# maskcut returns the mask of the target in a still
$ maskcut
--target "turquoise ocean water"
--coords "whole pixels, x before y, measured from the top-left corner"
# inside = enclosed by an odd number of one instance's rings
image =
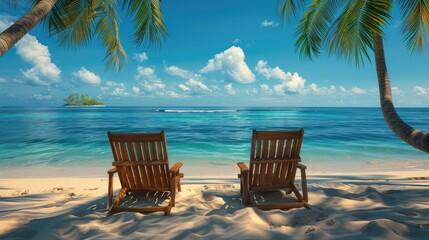
[[[412,161],[429,160],[429,155],[421,152],[400,141],[386,125],[378,108],[215,108],[117,107],[85,108],[0,108],[0,170],[24,167],[60,167],[89,165],[88,166],[108,166],[112,159],[106,131],[133,132],[148,132],[165,130],[169,154],[171,161],[182,161],[186,164],[215,165],[224,165],[233,164],[238,161],[248,161],[252,129],[269,130],[304,128],[305,132],[302,150],[302,156],[306,163],[331,164],[350,162],[395,161]],[[417,128],[429,130],[429,108],[401,108],[397,111],[409,124]]]

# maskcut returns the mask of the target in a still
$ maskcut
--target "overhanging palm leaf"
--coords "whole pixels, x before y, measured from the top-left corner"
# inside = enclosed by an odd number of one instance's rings
[[[48,24],[50,34],[58,39],[59,45],[71,48],[80,47],[88,45],[91,41],[95,33],[95,27],[101,13],[100,12],[99,7],[100,1],[97,0],[87,1],[72,0],[74,1],[67,1],[67,3],[63,5],[57,3],[54,9],[47,17],[45,23]]]
[[[134,40],[137,45],[140,45],[146,42],[151,46],[155,46],[159,47],[163,42],[167,34],[166,28],[163,20],[163,16],[161,10],[161,0],[144,0],[142,1],[123,1],[123,8],[126,8],[132,16],[132,20],[136,27],[136,30],[134,34]]]
[[[307,57],[312,59],[320,54],[322,45],[328,29],[330,24],[334,18],[338,8],[338,0],[329,0],[325,1],[321,0],[317,0],[312,4],[308,6],[308,10],[302,16],[298,24],[297,30],[295,34],[297,35],[296,47],[299,51],[301,57]]]
[[[326,35],[326,41],[329,48],[329,53],[337,54],[346,58],[350,62],[355,62],[358,66],[363,64],[365,59],[370,60],[368,49],[373,50],[373,34],[376,33],[383,35],[383,29],[390,18],[389,14],[392,7],[390,1],[365,0],[367,1],[348,1],[344,5],[343,10],[338,14],[338,18],[336,19]]]
[[[284,18],[284,21],[286,21],[292,17],[292,16],[296,17],[296,11],[300,9],[303,9],[305,5],[306,0],[279,0],[277,9],[279,14]]]
[[[116,9],[116,1],[104,1],[96,0],[84,1],[72,0],[70,1],[60,1],[47,17],[47,23],[51,34],[57,37],[60,45],[68,47],[79,47],[88,45],[92,40],[95,35],[98,35],[101,44],[106,50],[105,61],[107,58],[107,66],[119,70],[127,61],[127,55],[121,44],[119,37],[119,33],[118,22],[119,16]]]
[[[120,42],[119,37],[119,30],[117,21],[119,18],[118,14],[116,10],[116,1],[104,1],[104,4],[100,6],[101,18],[97,25],[95,30],[98,34],[100,40],[103,46],[107,51],[105,58],[107,61],[107,65],[112,66],[117,69],[121,69],[121,68],[127,61],[127,55]]]
[[[128,61],[126,53],[121,43],[119,36],[119,15],[117,9],[117,0],[52,0],[52,2],[56,2],[52,9],[46,11],[44,21],[51,35],[57,38],[60,45],[71,48],[85,46],[89,44],[97,34],[101,44],[106,50],[106,54],[104,60],[107,60],[107,67],[111,67],[118,70]],[[138,45],[146,44],[150,47],[154,46],[159,47],[165,40],[167,33],[161,10],[161,0],[141,0],[127,1],[123,0],[123,8],[127,8],[132,20],[136,27],[134,34],[134,42]],[[12,4],[16,2],[15,0],[0,0],[0,4]],[[40,0],[31,0],[33,6],[39,5]],[[1,51],[2,54],[9,49],[14,43],[13,41],[8,48]]]
[[[402,12],[402,31],[406,45],[408,49],[414,52],[421,52],[425,50],[428,46],[429,34],[429,0],[396,0]]]

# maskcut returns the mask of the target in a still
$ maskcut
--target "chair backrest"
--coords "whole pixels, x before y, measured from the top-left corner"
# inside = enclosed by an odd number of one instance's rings
[[[116,167],[118,171],[118,175],[122,186],[127,188],[129,192],[158,191],[165,191],[169,190],[170,185],[168,156],[165,135],[164,131],[157,133],[116,133],[108,132],[108,135],[114,159],[112,165]]]
[[[303,128],[298,130],[286,131],[253,131],[250,159],[250,167],[249,184],[252,189],[271,189],[282,188],[290,186],[294,181],[297,165],[300,161],[300,151],[304,132]]]

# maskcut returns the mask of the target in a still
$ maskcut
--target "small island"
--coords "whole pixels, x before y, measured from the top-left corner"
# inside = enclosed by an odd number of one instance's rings
[[[104,107],[104,103],[93,98],[91,98],[87,95],[71,94],[66,98],[64,100],[66,103],[62,106],[67,107]]]

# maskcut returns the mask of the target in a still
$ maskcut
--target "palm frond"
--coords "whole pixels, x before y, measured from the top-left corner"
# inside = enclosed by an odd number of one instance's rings
[[[153,46],[158,47],[164,42],[167,34],[166,27],[164,23],[163,17],[161,9],[161,0],[136,0],[132,1],[123,1],[123,7],[128,9],[129,12],[132,16],[132,20],[136,27],[136,30],[134,34],[134,42],[138,45],[142,45],[143,43],[147,43],[149,47]]]
[[[58,38],[59,45],[67,47],[79,47],[88,45],[92,40],[95,31],[96,21],[100,14],[98,11],[100,5],[103,2],[99,0],[88,0],[84,1],[80,0],[64,0],[55,5],[54,9],[50,15],[48,16],[47,23],[49,27],[50,34]]]
[[[335,15],[338,10],[339,2],[343,2],[340,0],[315,0],[312,4],[308,6],[308,10],[304,12],[301,18],[298,23],[297,29],[295,35],[297,36],[296,47],[299,51],[301,57],[307,57],[312,60],[312,59],[320,54],[324,38],[331,23],[335,17]]]
[[[74,0],[58,0],[51,10],[44,19],[43,22],[44,26],[48,29],[49,34],[52,36],[54,35],[58,32],[62,31],[66,29],[66,24],[63,19],[64,16],[66,16],[66,12],[67,4],[73,4],[72,1]],[[37,3],[39,1],[37,0],[32,0],[33,4]]]
[[[397,0],[399,7],[402,12],[402,31],[406,45],[408,49],[414,52],[423,52],[427,48],[429,39],[429,0]]]
[[[278,0],[277,9],[279,16],[283,18],[284,22],[285,22],[291,18],[292,16],[296,18],[296,14],[297,10],[303,9],[306,3],[306,1],[304,0]]]
[[[370,61],[368,50],[373,50],[373,34],[376,33],[383,35],[383,29],[390,18],[390,14],[392,7],[391,1],[369,0],[356,1],[348,0],[344,6],[338,17],[332,24],[328,32],[326,40],[330,54],[334,53],[345,57],[350,62],[355,62],[357,66],[363,65],[366,59]]]
[[[68,47],[79,47],[88,45],[92,40],[94,33],[96,21],[100,13],[97,11],[100,4],[101,4],[100,0],[92,0],[86,1],[72,0],[65,6],[66,8],[63,16],[59,16],[61,17],[66,28],[60,32],[56,32],[60,45]],[[51,23],[50,29],[51,31],[53,25]]]
[[[119,30],[118,23],[119,17],[116,6],[116,0],[104,0],[102,4],[99,9],[100,13],[100,17],[95,30],[103,47],[106,48],[106,54],[103,60],[107,60],[107,66],[115,69],[119,71],[128,61],[127,55],[120,41],[119,36]]]

